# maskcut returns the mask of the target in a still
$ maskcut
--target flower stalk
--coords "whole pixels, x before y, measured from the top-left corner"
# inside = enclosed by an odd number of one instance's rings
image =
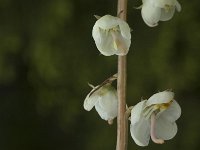
[[[117,141],[116,150],[126,150],[127,146],[127,138],[126,120],[126,113],[125,115],[126,109],[126,55],[124,56],[118,56],[118,75],[117,84],[118,102],[118,108],[117,127]],[[118,0],[118,9],[117,11],[118,17],[126,21],[127,9],[127,0]]]

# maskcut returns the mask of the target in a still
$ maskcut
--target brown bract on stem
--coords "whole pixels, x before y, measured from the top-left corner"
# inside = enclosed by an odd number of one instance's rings
[[[126,56],[118,56],[118,76],[117,83],[118,101],[118,108],[117,127],[117,141],[116,150],[126,150],[127,148],[127,137],[126,133],[127,129],[126,128],[126,114],[125,116],[126,108]],[[125,21],[126,21],[127,9],[127,0],[118,0],[118,5],[117,16]]]

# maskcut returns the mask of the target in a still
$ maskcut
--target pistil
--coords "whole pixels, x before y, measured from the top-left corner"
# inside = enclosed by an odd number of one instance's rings
[[[153,142],[159,144],[163,144],[164,142],[164,140],[162,139],[157,138],[156,135],[155,130],[156,122],[156,118],[154,113],[152,113],[151,118],[151,130],[150,128],[151,131],[150,132],[151,138]]]
[[[113,45],[114,43],[114,48],[117,50],[126,51],[127,49],[126,45],[125,44],[122,36],[120,32],[115,30],[112,30],[110,31],[114,42]]]

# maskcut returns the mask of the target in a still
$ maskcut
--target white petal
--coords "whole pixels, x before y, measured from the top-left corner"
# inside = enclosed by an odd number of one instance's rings
[[[142,2],[143,4],[149,1],[150,0],[142,0]]]
[[[161,15],[160,20],[162,21],[166,21],[170,20],[173,16],[175,11],[175,7],[172,8],[168,11],[164,10],[166,9],[161,9]]]
[[[164,140],[168,140],[171,139],[176,135],[177,131],[177,126],[175,122],[171,122],[162,117],[159,117],[156,121],[156,126],[155,130],[157,138],[160,138]]]
[[[93,27],[92,32],[92,37],[94,38],[95,42],[100,43],[101,43],[101,38],[100,33],[99,26],[96,25],[96,23]]]
[[[148,106],[152,105],[153,104],[157,104],[168,103],[172,100],[174,99],[174,93],[170,91],[162,91],[164,92],[160,92],[153,95],[149,98],[146,104]]]
[[[117,115],[117,111],[118,103],[116,90],[110,91],[109,89],[107,92],[102,95],[101,96],[101,97],[95,105],[95,107],[97,111],[101,118],[105,120],[109,120],[114,119]]]
[[[131,122],[130,129],[131,135],[136,144],[140,146],[147,146],[149,142],[150,136],[150,121],[145,119],[143,115],[143,110],[145,107],[146,100],[140,102],[136,105],[135,105],[131,111]]]
[[[106,15],[97,20],[94,26],[97,26],[105,30],[108,29],[114,28],[114,27],[118,26],[118,19],[120,18],[109,15]]]
[[[114,48],[112,43],[114,42],[112,37],[111,34],[108,33],[108,31],[102,29],[97,26],[94,26],[93,28],[92,35],[95,41],[95,43],[98,49],[103,55],[107,56],[114,55],[116,51]]]
[[[147,100],[143,100],[145,101],[142,101],[135,105],[131,111],[131,124],[133,124],[133,125],[139,121],[142,116],[143,118],[143,109],[145,108],[145,104]]]
[[[142,16],[142,17],[144,21],[148,26],[153,27],[158,25],[158,22],[160,18],[161,14],[161,9],[157,7],[154,7],[151,3],[147,2],[146,1],[143,5],[141,12]]]
[[[172,122],[176,121],[180,116],[181,114],[181,109],[178,103],[174,100],[173,101],[169,107],[169,108],[164,111],[161,112],[156,115],[159,117],[164,118],[169,121]]]
[[[136,144],[140,146],[147,146],[149,144],[150,134],[150,120],[147,120],[143,118],[140,118],[140,121],[136,122],[138,123],[132,124],[130,125],[130,129],[131,135]]]
[[[83,105],[85,110],[90,111],[94,106],[100,97],[98,95],[94,94],[90,96],[89,97],[90,93],[89,93],[85,99],[84,101],[84,105]]]
[[[178,12],[182,11],[181,10],[181,6],[179,2],[177,0],[175,5]]]
[[[126,45],[126,50],[125,51],[117,52],[116,55],[126,55],[129,51],[130,46],[131,44],[131,40],[129,39],[124,39],[126,38],[123,39],[124,45]]]
[[[176,0],[148,0],[156,7],[164,8],[166,5],[171,6],[175,6]]]
[[[99,88],[99,85],[94,87],[93,85],[89,84],[89,86],[93,88],[90,92],[86,97],[84,101],[84,105],[83,105],[85,110],[90,111],[101,97],[100,98],[100,93],[101,91],[105,91],[106,87],[102,86],[104,87]]]
[[[129,25],[124,21],[120,19],[118,19],[118,23],[121,33],[122,37],[128,40],[132,39],[131,38],[131,34],[130,31],[131,33]]]
[[[122,53],[115,53],[118,55],[126,55],[128,52],[130,47],[131,41],[131,31],[129,25],[124,21],[120,19],[118,19],[118,22],[120,30],[121,36],[123,37],[123,41],[125,45],[126,49],[124,54],[124,52]]]

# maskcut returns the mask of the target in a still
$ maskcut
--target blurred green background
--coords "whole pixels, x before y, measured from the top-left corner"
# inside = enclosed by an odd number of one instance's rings
[[[115,0],[0,0],[0,150],[101,150],[114,150],[116,142],[116,122],[111,126],[101,119],[95,110],[88,112],[83,109],[83,102],[90,89],[87,84],[88,82],[97,85],[108,77],[117,72],[117,56],[106,57],[99,54],[91,35],[92,28],[96,20],[93,16],[95,14],[102,16],[106,14],[116,15],[117,2]],[[177,122],[179,131],[174,139],[166,142],[164,145],[158,145],[151,143],[147,148],[142,148],[136,145],[129,135],[129,150],[133,149],[138,150],[142,149],[149,150],[157,149],[170,150],[199,150],[200,146],[199,142],[200,138],[200,94],[199,95],[200,85],[200,1],[196,0],[191,1],[185,0],[180,0],[182,7],[181,13],[175,13],[173,19],[167,22],[160,22],[158,27],[154,28],[150,28],[144,24],[139,11],[133,8],[140,5],[141,1],[133,0],[129,0],[128,11],[128,23],[133,30],[132,35],[132,44],[128,56],[128,69],[127,102],[129,106],[134,105],[141,100],[141,97],[146,98],[159,91],[171,89],[177,94],[175,98],[181,106],[182,110],[182,116]]]

